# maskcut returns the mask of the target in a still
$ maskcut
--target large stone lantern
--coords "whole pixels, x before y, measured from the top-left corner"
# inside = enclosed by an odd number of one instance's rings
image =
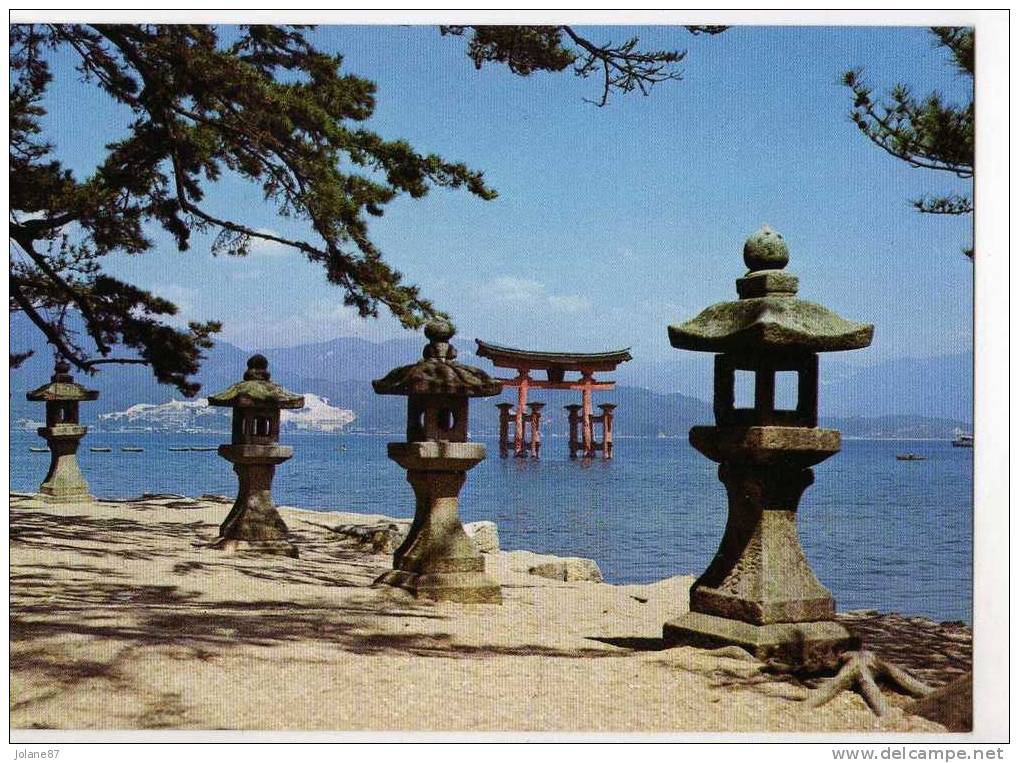
[[[669,326],[670,341],[675,348],[715,353],[714,410],[716,426],[694,426],[690,431],[690,443],[719,466],[719,477],[728,492],[728,521],[721,544],[712,562],[690,589],[690,612],[664,625],[665,641],[711,647],[736,644],[762,659],[776,659],[788,665],[820,667],[837,663],[839,653],[854,646],[856,641],[835,619],[835,602],[830,592],[817,580],[804,554],[797,534],[796,513],[802,493],[814,481],[811,467],[840,451],[839,431],[817,428],[818,353],[863,348],[871,343],[874,326],[846,321],[822,306],[796,298],[798,278],[783,271],[788,261],[788,248],[781,235],[765,227],[747,240],[743,258],[750,272],[735,282],[740,300],[713,305],[685,324]],[[781,374],[795,375],[796,406],[788,409],[775,408],[776,376]],[[736,407],[736,373],[753,375],[753,407]]]
[[[394,553],[394,568],[376,582],[400,587],[420,598],[471,603],[502,603],[500,586],[485,574],[484,558],[465,532],[460,519],[458,498],[468,471],[485,458],[484,444],[468,442],[468,398],[499,395],[502,386],[480,369],[455,362],[456,350],[449,343],[456,330],[447,321],[435,320],[424,328],[429,341],[419,362],[396,369],[372,383],[376,394],[408,396],[407,441],[388,443],[388,456],[407,471],[407,478],[416,496],[415,516],[407,539]]]
[[[56,361],[50,382],[26,394],[28,401],[44,402],[46,407],[45,426],[37,429],[38,434],[47,441],[51,455],[50,468],[39,490],[47,502],[83,502],[91,500],[87,483],[81,472],[76,455],[81,440],[87,432],[87,428],[79,424],[79,404],[83,401],[95,401],[99,395],[98,391],[87,389],[73,380],[68,363],[62,359]]]
[[[231,551],[244,551],[298,557],[298,551],[288,538],[288,529],[272,501],[271,486],[276,466],[292,457],[293,448],[279,445],[281,409],[304,408],[304,398],[271,381],[267,359],[259,353],[250,358],[242,381],[208,398],[209,405],[233,407],[232,442],[219,447],[218,454],[232,463],[239,480],[239,491],[234,505],[220,528],[220,536],[213,547]]]

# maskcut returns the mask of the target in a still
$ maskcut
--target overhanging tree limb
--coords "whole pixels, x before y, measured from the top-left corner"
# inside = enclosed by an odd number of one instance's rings
[[[241,26],[236,40],[222,44],[217,27],[198,25],[114,25],[52,24],[11,26],[11,226],[32,267],[10,264],[19,279],[10,309],[24,311],[54,346],[79,368],[140,360],[114,352],[119,344],[137,351],[158,377],[191,395],[196,387],[186,378],[195,371],[217,323],[192,324],[184,331],[159,322],[177,310],[167,300],[103,275],[103,257],[112,252],[143,253],[154,246],[147,233],[156,224],[173,236],[180,250],[188,250],[193,230],[216,230],[215,250],[245,255],[252,240],[283,245],[323,265],[329,280],[343,288],[344,301],[370,317],[384,304],[405,326],[416,326],[438,311],[385,262],[369,235],[366,217],[381,215],[387,203],[404,194],[418,199],[434,187],[461,188],[486,200],[495,197],[481,173],[434,155],[417,154],[404,140],[387,141],[360,126],[375,110],[374,84],[341,70],[341,57],[317,51],[298,27]],[[52,146],[42,139],[51,53],[61,47],[73,52],[85,84],[101,89],[130,114],[127,136],[112,143],[93,174],[81,181],[51,156]],[[256,184],[281,213],[305,221],[311,237],[274,233],[229,213],[217,215],[202,199],[226,171]],[[37,305],[71,304],[85,318],[85,330],[103,358],[91,358],[76,346],[65,328],[48,322]]]
[[[61,332],[42,317],[24,293],[24,284],[18,277],[11,275],[9,280],[11,295],[19,307],[45,336],[48,342],[54,346],[62,356],[81,370],[87,370],[84,358],[69,346]]]
[[[613,92],[626,93],[636,90],[647,96],[655,84],[669,80],[681,80],[683,75],[675,66],[686,57],[686,50],[642,50],[636,36],[617,45],[610,42],[599,45],[570,26],[448,25],[439,27],[442,35],[465,36],[470,32],[467,53],[479,70],[487,62],[503,63],[518,76],[528,76],[538,71],[559,72],[571,67],[576,76],[586,78],[599,72],[602,80],[601,96],[597,99],[583,99],[598,106],[605,106]],[[686,26],[690,34],[718,34],[729,28],[720,26]]]
[[[907,85],[895,85],[884,100],[875,99],[860,70],[856,69],[843,74],[843,83],[854,94],[850,118],[868,139],[887,153],[912,167],[950,173],[961,179],[972,179],[974,174],[975,111],[972,94],[967,102],[960,104],[947,104],[939,93],[933,92],[921,99],[914,97]],[[948,50],[958,71],[972,80],[974,72],[974,32],[972,28],[958,27],[932,27],[930,31],[935,37],[938,45]],[[950,193],[939,196],[925,196],[912,201],[912,206],[921,213],[943,215],[964,215],[973,213],[972,199],[966,194]],[[964,254],[973,259],[973,248],[964,248]]]
[[[69,303],[75,305],[81,313],[88,327],[90,334],[96,342],[98,351],[104,355],[110,353],[110,347],[103,341],[96,316],[87,296],[76,290],[52,268],[47,260],[34,249],[33,240],[23,227],[11,223],[9,233],[11,238],[29,257],[50,280],[66,297]]]

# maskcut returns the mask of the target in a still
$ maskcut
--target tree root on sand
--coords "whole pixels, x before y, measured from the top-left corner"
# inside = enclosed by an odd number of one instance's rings
[[[909,675],[906,671],[866,650],[845,652],[840,658],[843,664],[837,675],[809,695],[806,701],[808,707],[817,708],[827,703],[844,690],[857,690],[878,717],[884,717],[888,711],[888,706],[875,680],[881,676],[914,697],[925,697],[935,690]]]

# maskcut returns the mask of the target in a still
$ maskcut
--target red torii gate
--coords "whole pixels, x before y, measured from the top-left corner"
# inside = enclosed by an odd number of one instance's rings
[[[575,457],[579,449],[585,457],[593,457],[596,450],[602,450],[604,458],[612,458],[612,424],[614,404],[601,404],[603,414],[596,416],[592,415],[592,391],[610,391],[615,388],[615,381],[597,381],[593,373],[612,371],[621,363],[632,359],[628,348],[600,353],[567,353],[524,350],[496,345],[476,339],[478,357],[488,358],[496,367],[516,369],[518,375],[512,379],[498,378],[504,389],[516,387],[518,391],[517,409],[511,413],[509,404],[500,404],[500,455],[506,455],[507,445],[506,440],[509,416],[514,416],[515,426],[513,448],[516,456],[526,457],[525,448],[529,446],[531,456],[537,457],[540,446],[539,428],[542,403],[532,403],[530,412],[525,414],[529,389],[581,390],[582,406],[566,406],[570,415],[570,456]],[[594,423],[602,423],[603,435],[601,442],[595,440],[593,430]],[[546,380],[531,378],[530,371],[545,371]],[[525,428],[529,423],[532,433],[530,444],[525,442]],[[566,372],[579,372],[580,379],[566,380]],[[581,430],[581,438],[576,437],[578,425]]]

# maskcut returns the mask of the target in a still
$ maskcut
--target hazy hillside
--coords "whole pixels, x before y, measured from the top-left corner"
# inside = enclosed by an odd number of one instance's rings
[[[925,359],[905,358],[883,362],[846,375],[844,379],[835,379],[824,385],[821,391],[822,414],[836,416],[917,416],[972,421],[973,384],[972,379],[972,357],[970,353],[958,354]]]
[[[902,439],[910,439],[915,438],[949,440],[959,431],[971,432],[971,425],[966,421],[950,419],[892,415],[873,417],[847,417],[821,418],[821,426],[839,429],[844,437]]]
[[[904,359],[858,368],[825,359],[821,397],[821,419],[837,421],[847,436],[949,437],[955,428],[969,429],[972,388],[968,353],[933,359]],[[355,412],[352,429],[396,433],[404,430],[405,400],[375,395],[369,383],[395,366],[418,360],[423,342],[413,337],[376,344],[357,338],[340,338],[324,342],[267,351],[274,379],[293,390],[325,397],[335,406]],[[616,432],[621,436],[684,435],[692,424],[712,422],[711,405],[703,399],[711,394],[711,358],[706,354],[677,352],[675,360],[647,362],[637,359],[620,367],[617,378],[621,386],[613,392],[595,394],[595,402],[617,402]],[[77,378],[102,393],[99,401],[82,406],[84,421],[95,424],[99,415],[126,410],[137,404],[162,404],[182,398],[173,388],[157,384],[143,366],[107,366],[99,376]],[[36,355],[11,374],[11,420],[39,418],[41,411],[25,400],[25,392],[48,379],[53,360],[24,316],[14,315],[10,326],[13,349],[36,348]],[[199,376],[203,396],[239,381],[250,353],[220,340],[206,358]],[[546,402],[546,432],[567,433],[564,405],[580,401],[579,393],[541,391],[532,395],[532,400]],[[488,434],[497,430],[496,398],[472,402],[471,431]],[[472,355],[473,342],[466,338],[460,344],[460,359],[494,372],[488,361]],[[515,395],[509,391],[500,398],[515,403]]]
[[[859,354],[833,353],[821,357],[820,416],[882,416],[905,415],[972,421],[972,354],[967,352],[931,358],[904,358],[867,365]],[[713,362],[709,353],[682,353],[677,351],[674,358],[654,361],[635,360],[620,367],[616,376],[620,383],[647,388],[657,392],[675,391],[707,398],[712,388]]]

